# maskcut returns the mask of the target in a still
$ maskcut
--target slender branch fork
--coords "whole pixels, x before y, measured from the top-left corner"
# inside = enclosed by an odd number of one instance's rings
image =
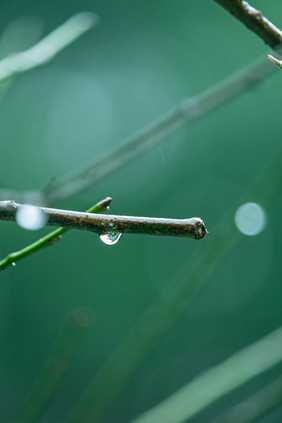
[[[86,230],[94,232],[100,235],[110,232],[157,235],[183,237],[187,237],[196,239],[200,239],[206,236],[207,232],[206,228],[203,222],[200,218],[180,219],[153,218],[145,217],[120,216],[116,215],[95,214],[84,212],[70,211],[40,207],[40,210],[47,216],[48,220],[46,224],[50,226],[60,226],[64,228]],[[18,211],[23,205],[15,203],[14,201],[2,201],[0,204],[0,220],[12,221],[16,221],[16,215]]]

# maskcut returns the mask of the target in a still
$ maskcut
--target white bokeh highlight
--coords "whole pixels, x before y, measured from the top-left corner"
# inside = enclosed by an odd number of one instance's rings
[[[237,210],[235,214],[235,223],[239,231],[245,235],[252,236],[257,235],[261,233],[265,227],[266,223],[266,216],[264,211],[261,206],[256,203],[249,202],[241,205]]]
[[[19,226],[25,229],[30,230],[37,230],[42,228],[46,225],[48,218],[48,217],[43,211],[40,207],[38,207],[30,205],[21,205],[17,211],[16,216],[16,221]]]

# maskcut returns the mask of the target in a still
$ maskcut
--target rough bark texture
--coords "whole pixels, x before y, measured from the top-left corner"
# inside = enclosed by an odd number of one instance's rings
[[[265,43],[274,49],[278,47],[282,42],[282,33],[279,29],[263,16],[261,12],[249,5],[246,1],[238,0],[214,0],[227,10],[235,17],[239,20],[262,39],[263,39]]]
[[[184,237],[199,239],[203,238],[207,235],[207,231],[203,221],[199,218],[195,217],[188,219],[171,219],[157,218],[122,216],[113,215],[95,214],[55,209],[47,208],[41,208],[48,218],[46,225],[51,226],[59,226],[65,228],[86,230],[98,233],[100,235],[110,232],[169,236]],[[12,221],[16,221],[16,212],[23,206],[12,201],[4,201],[0,203],[0,220]]]

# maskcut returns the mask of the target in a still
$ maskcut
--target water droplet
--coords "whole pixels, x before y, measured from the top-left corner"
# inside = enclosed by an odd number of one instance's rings
[[[48,218],[48,216],[43,211],[40,207],[38,207],[30,205],[23,205],[21,206],[20,206],[16,214],[16,220],[19,226],[20,226],[25,229],[30,230],[37,230],[43,228],[47,222]]]
[[[246,235],[251,236],[257,235],[262,232],[265,226],[266,222],[266,218],[264,210],[258,204],[249,202],[242,205],[238,208],[235,214],[235,223],[240,232]]]
[[[108,245],[112,245],[116,244],[119,240],[122,234],[122,233],[111,231],[110,232],[102,234],[100,237],[101,241],[106,244]]]
[[[13,262],[10,264],[14,267],[17,265],[15,264],[17,263]]]

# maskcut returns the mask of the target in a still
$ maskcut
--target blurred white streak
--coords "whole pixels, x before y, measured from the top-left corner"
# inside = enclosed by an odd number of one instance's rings
[[[9,55],[26,50],[39,41],[42,36],[44,27],[44,22],[40,17],[31,15],[23,15],[11,21],[4,30],[1,36],[0,43],[0,55],[1,59],[5,58]]]
[[[133,423],[156,423],[160,422],[171,423],[180,423],[185,422],[195,415],[220,398],[276,365],[282,361],[282,326],[276,330],[252,344],[244,348],[216,366],[197,377],[179,390],[154,407],[135,419]]]
[[[0,61],[0,81],[10,77],[18,73],[24,72],[44,64],[52,59],[62,50],[78,38],[87,31],[97,26],[100,20],[100,19],[96,14],[89,12],[82,12],[75,15],[61,25],[40,41],[30,48],[22,52],[13,54]]]

